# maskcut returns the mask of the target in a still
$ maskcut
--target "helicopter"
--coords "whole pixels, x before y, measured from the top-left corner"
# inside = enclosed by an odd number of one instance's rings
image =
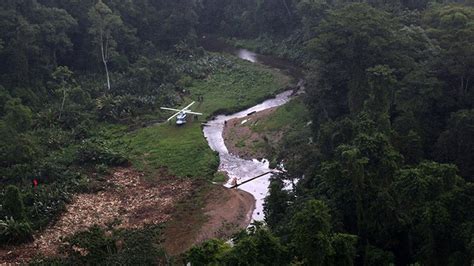
[[[176,125],[181,126],[179,125],[184,125],[186,122],[187,114],[200,115],[204,115],[201,113],[193,112],[189,109],[195,102],[194,100],[192,103],[182,109],[181,110],[172,108],[164,107],[160,107],[160,109],[165,110],[177,112],[166,120],[169,121],[175,117],[176,117]]]

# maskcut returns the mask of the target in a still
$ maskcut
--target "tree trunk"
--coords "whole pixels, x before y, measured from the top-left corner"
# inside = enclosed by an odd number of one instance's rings
[[[470,78],[469,76],[466,80],[465,84],[465,88],[464,92],[466,96],[467,95],[469,90],[469,86]]]
[[[103,60],[104,67],[106,72],[107,84],[108,91],[110,91],[111,87],[110,84],[110,80],[108,68],[107,62],[108,60],[106,52],[107,53],[108,40],[106,43],[104,49],[103,34],[101,33],[100,39],[102,62]]]
[[[61,118],[64,107],[66,96],[66,89],[63,89],[63,96],[62,103],[60,108],[59,121]]]
[[[108,68],[107,61],[104,60],[103,63],[104,61],[105,71],[106,71],[107,85],[108,90],[110,91],[111,88],[110,81],[109,73]]]
[[[55,69],[58,65],[57,64],[57,52],[55,48],[53,51],[53,66]]]
[[[292,15],[291,17],[291,12],[287,4],[286,0],[282,0],[283,3],[287,11],[289,19],[290,18],[291,20]]]

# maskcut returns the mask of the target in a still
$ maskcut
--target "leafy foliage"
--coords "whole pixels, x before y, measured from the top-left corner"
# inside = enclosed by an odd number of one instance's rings
[[[469,165],[472,152],[470,125],[471,100],[472,75],[469,65],[473,52],[471,45],[472,6],[460,4],[432,4],[403,1],[355,3],[351,1],[296,1],[302,24],[295,27],[306,40],[307,92],[306,105],[311,109],[314,145],[297,146],[293,150],[308,159],[290,156],[285,163],[289,171],[272,182],[265,209],[266,218],[271,230],[286,242],[299,246],[293,253],[303,252],[312,243],[320,243],[300,256],[301,263],[330,265],[335,263],[331,259],[330,236],[302,233],[305,224],[316,226],[311,231],[324,231],[323,217],[331,216],[336,232],[358,236],[356,246],[341,244],[340,249],[348,252],[339,264],[357,263],[370,265],[419,263],[424,264],[469,264],[473,254],[469,250],[472,232],[471,215],[457,209],[470,209],[472,205],[472,176]],[[283,185],[283,179],[294,180],[300,179],[294,190],[288,192]],[[316,207],[314,200],[320,200],[326,203],[328,214]],[[312,211],[302,212],[312,203]],[[404,6],[418,11],[403,10]],[[465,201],[458,202],[459,197]]]
[[[294,250],[294,254],[301,258],[304,264],[313,265],[329,265],[338,262],[337,265],[351,265],[356,253],[354,247],[357,240],[356,236],[341,234],[336,234],[332,235],[331,230],[331,218],[329,213],[329,209],[325,206],[323,202],[312,200],[305,203],[303,209],[295,213],[291,220],[291,228],[290,237],[292,246]]]
[[[198,246],[194,246],[187,252],[186,256],[186,260],[193,264],[200,265],[216,265],[224,263],[224,257],[227,252],[232,248],[227,244],[223,241],[215,239],[210,240],[205,242]]]
[[[22,221],[25,220],[25,210],[21,195],[19,189],[15,186],[11,185],[6,188],[6,190],[2,207],[4,213],[7,217],[11,217],[14,219]]]
[[[473,158],[471,153],[474,148],[473,145],[474,134],[473,130],[474,118],[474,109],[469,110],[461,110],[452,114],[450,119],[448,121],[448,126],[446,130],[440,134],[436,146],[435,157],[442,162],[454,162],[459,168],[462,176],[472,181],[474,174],[473,164],[474,166]]]
[[[155,264],[165,259],[160,245],[161,230],[161,226],[157,225],[155,226],[148,226],[142,229],[121,230],[108,228],[104,229],[98,226],[94,226],[85,231],[79,232],[65,239],[61,257],[55,258],[38,258],[31,263],[34,265],[48,263],[73,264],[124,264],[128,265],[133,264],[146,265]]]
[[[191,97],[203,99],[199,108],[210,115],[246,107],[282,88],[288,81],[284,76],[248,63],[237,62],[227,57],[207,54],[197,47],[198,36],[210,33],[247,40],[230,39],[233,43],[296,61],[307,69],[306,104],[313,127],[310,139],[307,130],[295,130],[286,135],[279,157],[284,157],[288,171],[272,181],[265,209],[268,227],[258,226],[236,237],[234,248],[216,239],[188,252],[188,261],[210,264],[301,264],[316,265],[389,264],[468,265],[473,259],[473,171],[472,167],[474,11],[470,1],[354,0],[221,0],[137,1],[105,0],[89,1],[20,0],[0,2],[0,142],[0,177],[2,201],[0,231],[1,243],[17,243],[31,240],[31,229],[41,229],[60,215],[73,192],[93,192],[99,179],[86,177],[92,172],[105,172],[107,167],[127,164],[123,151],[127,144],[111,141],[117,137],[130,143],[132,162],[143,169],[166,167],[170,173],[180,176],[198,176],[213,177],[218,164],[216,155],[208,149],[197,124],[185,132],[174,128],[152,127],[121,137],[128,126],[136,128],[164,117],[157,109],[162,105],[179,105]],[[90,264],[152,264],[160,255],[158,229],[106,232],[98,227],[71,237],[65,258],[55,262]],[[261,130],[277,128],[291,119],[279,113],[281,119]],[[292,192],[285,189],[283,179],[299,180]],[[38,187],[31,188],[32,179],[39,181]]]
[[[22,196],[19,190],[16,186],[11,185],[6,188],[5,194],[3,196],[3,202],[1,206],[0,213],[4,215],[5,219],[0,221],[0,244],[16,244],[21,243],[32,240],[32,229],[27,219],[24,205]]]
[[[243,231],[234,238],[234,246],[232,247],[220,240],[209,240],[198,246],[193,247],[186,255],[185,262],[189,262],[193,264],[202,265],[220,265],[224,264],[229,265],[269,265],[277,261],[281,264],[285,264],[288,259],[285,247],[281,245],[278,239],[267,229],[260,224],[256,224],[247,231]]]
[[[28,222],[20,221],[15,220],[13,217],[6,217],[5,220],[0,220],[0,246],[4,244],[18,244],[32,240],[32,229]]]

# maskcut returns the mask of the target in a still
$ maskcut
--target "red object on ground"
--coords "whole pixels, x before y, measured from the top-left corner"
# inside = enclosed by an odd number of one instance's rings
[[[38,185],[38,181],[35,179],[33,179],[33,183],[34,187],[37,187]]]

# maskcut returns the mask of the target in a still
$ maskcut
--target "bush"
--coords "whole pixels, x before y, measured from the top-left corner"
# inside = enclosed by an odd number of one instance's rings
[[[25,219],[25,210],[21,194],[20,195],[20,191],[15,185],[11,185],[6,188],[6,191],[4,197],[3,206],[3,210],[6,216],[20,221],[24,221]]]
[[[161,227],[160,225],[154,225],[141,229],[131,230],[127,230],[116,232],[118,252],[116,255],[112,256],[108,259],[107,264],[118,265],[148,265],[161,264],[157,262],[164,259],[164,252],[160,245]]]
[[[225,183],[228,179],[227,175],[225,173],[221,172],[216,172],[213,176],[213,177],[212,181],[218,183]]]
[[[32,122],[32,110],[28,107],[23,105],[20,99],[16,98],[8,101],[4,107],[6,114],[4,119],[8,126],[12,127],[15,131],[20,132],[24,132],[30,129]]]
[[[98,226],[94,226],[85,231],[79,232],[72,236],[65,239],[66,244],[63,249],[64,257],[63,264],[98,265],[96,264],[115,265],[153,265],[163,261],[165,257],[159,242],[162,228],[159,224],[139,229],[127,229],[115,230],[110,228],[104,229]]]
[[[65,241],[69,244],[65,248],[64,252],[69,255],[70,259],[80,264],[85,264],[98,265],[104,262],[106,258],[115,253],[116,253],[116,249],[114,241],[112,237],[107,235],[105,231],[98,226],[94,226],[87,231],[80,232],[71,237],[67,237]]]
[[[18,244],[26,242],[33,240],[32,233],[31,225],[27,222],[17,221],[11,217],[6,217],[5,220],[0,220],[0,244]]]
[[[211,239],[199,245],[200,246],[195,246],[189,250],[186,254],[185,259],[185,263],[190,263],[193,265],[214,265],[223,264],[224,260],[223,259],[227,253],[232,249],[228,244],[221,240],[215,239]]]
[[[123,155],[116,151],[112,150],[106,142],[104,141],[93,139],[89,139],[84,141],[77,149],[75,158],[75,162],[81,165],[86,164],[103,164],[111,166],[118,166],[123,165],[127,163],[127,159]]]
[[[59,182],[56,182],[50,185],[42,185],[41,189],[36,189],[32,195],[32,199],[29,199],[30,203],[32,201],[34,205],[28,208],[28,217],[31,222],[31,226],[36,230],[40,229],[48,225],[52,221],[56,220],[62,212],[66,210],[66,204],[70,202],[70,195],[71,185]]]
[[[112,96],[110,95],[102,97],[97,100],[97,106],[96,106],[98,118],[103,121],[114,122],[125,121],[129,121],[137,116],[145,114],[150,112],[154,109],[157,104],[158,99],[156,95],[137,95],[126,94],[122,95]]]
[[[189,75],[184,75],[182,78],[177,81],[177,85],[182,88],[190,87],[192,85],[192,81],[193,81],[192,77],[188,76]]]

